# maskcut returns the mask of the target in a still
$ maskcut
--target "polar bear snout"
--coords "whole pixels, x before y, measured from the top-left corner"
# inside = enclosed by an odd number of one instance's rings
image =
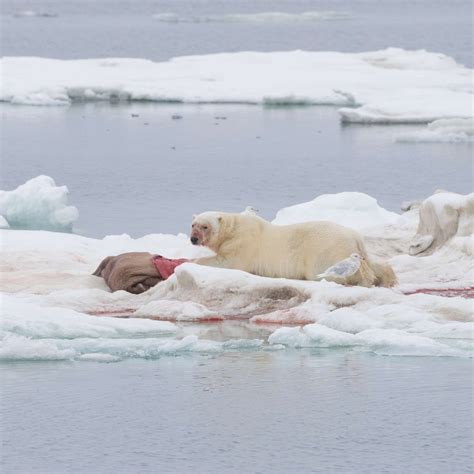
[[[197,229],[193,228],[191,232],[190,240],[193,245],[198,245],[202,244],[203,240],[203,234]]]
[[[190,240],[193,245],[205,245],[205,241],[207,240],[208,229],[208,225],[201,225],[194,223],[193,224],[191,230]]]

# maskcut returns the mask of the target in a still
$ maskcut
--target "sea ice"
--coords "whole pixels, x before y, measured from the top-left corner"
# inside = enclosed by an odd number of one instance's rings
[[[2,299],[2,318],[0,322],[0,328],[2,332],[31,338],[42,339],[113,338],[122,338],[144,336],[159,336],[177,333],[177,327],[170,322],[136,318],[137,319],[128,319],[101,317],[86,315],[70,309],[40,306],[25,299],[3,294]]]
[[[44,12],[39,12],[31,10],[21,10],[14,13],[13,16],[17,18],[26,18],[24,17],[32,18],[36,17],[43,18],[54,18],[58,16],[56,13]]]
[[[381,329],[373,329],[360,332],[354,337],[363,345],[365,349],[380,355],[396,355],[401,356],[405,355],[414,356],[445,356],[472,357],[472,352],[462,350],[445,343],[423,336],[408,333],[404,331],[393,329],[379,330]]]
[[[1,101],[17,104],[42,105],[67,105],[75,101],[139,101],[209,103],[243,103],[268,105],[303,104],[321,104],[343,106],[340,112],[343,121],[360,122],[400,123],[404,122],[425,123],[444,118],[473,118],[472,85],[472,70],[458,64],[451,57],[422,50],[411,51],[395,48],[389,48],[381,51],[358,53],[293,51],[287,52],[242,52],[180,57],[164,62],[155,62],[143,59],[112,58],[65,60],[28,57],[6,57],[1,60]]]
[[[454,118],[452,119],[439,119],[428,124],[425,129],[417,132],[401,135],[396,138],[396,141],[401,142],[433,142],[456,143],[474,142],[474,118]]]
[[[315,323],[304,326],[301,328],[288,328],[284,327],[276,330],[269,338],[270,343],[287,345],[293,347],[336,347],[357,345],[356,339],[354,335],[335,330],[320,324]]]
[[[394,224],[400,220],[400,215],[386,210],[378,205],[376,199],[363,193],[355,192],[344,192],[336,194],[327,194],[319,196],[312,201],[284,208],[278,211],[276,217],[272,222],[273,224],[284,225],[311,221],[316,220],[323,220],[332,221],[340,224],[360,231],[369,227],[390,224]]]
[[[10,227],[16,229],[24,229],[47,230],[66,232],[71,232],[74,223],[78,218],[78,209],[67,205],[68,190],[66,186],[57,186],[52,178],[47,176],[39,176],[30,180],[11,191],[0,191],[0,224],[0,228]]]
[[[449,240],[456,237],[458,241],[464,241],[466,249],[473,246],[472,238],[474,230],[474,192],[466,196],[454,193],[440,191],[423,201],[419,209],[419,223],[417,233],[412,241],[409,251],[410,255],[425,254],[431,253],[443,245]],[[474,253],[471,249],[470,254]]]
[[[429,255],[421,257],[408,254],[409,246],[417,230],[420,208],[412,208],[402,215],[389,212],[379,207],[374,199],[362,194],[345,193],[321,196],[312,202],[279,211],[277,219],[290,223],[319,218],[359,224],[371,254],[390,260],[400,283],[394,288],[345,287],[328,281],[319,282],[264,278],[239,271],[207,267],[189,263],[179,266],[171,277],[139,296],[122,291],[111,293],[100,278],[90,275],[105,255],[141,250],[173,257],[196,258],[209,252],[204,248],[192,246],[185,235],[149,235],[135,240],[126,235],[110,236],[100,240],[66,233],[4,229],[0,231],[1,242],[0,283],[2,311],[0,330],[0,358],[11,360],[74,360],[110,362],[133,357],[152,358],[189,352],[208,353],[290,347],[334,347],[386,355],[450,356],[469,357],[473,355],[473,322],[472,299],[417,293],[426,289],[439,290],[473,287],[472,213],[464,212],[473,198],[444,192],[428,197],[441,224],[448,208],[461,217],[454,233]],[[191,325],[180,321],[224,320],[232,327],[224,338],[219,329],[222,322],[212,325],[216,338],[206,338],[211,332],[205,324]],[[160,321],[145,318],[165,319]]]
[[[339,11],[310,11],[299,13],[292,13],[272,11],[256,13],[213,14],[194,16],[182,16],[171,12],[154,14],[153,17],[156,21],[168,23],[262,23],[292,23],[309,22],[331,20],[342,20],[350,17],[350,13]]]
[[[178,321],[220,320],[225,319],[215,312],[200,304],[191,302],[182,302],[174,300],[154,300],[142,306],[132,314],[135,317],[157,317],[160,319],[166,319]]]

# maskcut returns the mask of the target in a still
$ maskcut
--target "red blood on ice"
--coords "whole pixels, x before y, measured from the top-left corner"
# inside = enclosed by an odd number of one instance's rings
[[[104,310],[88,311],[85,313],[93,316],[106,317],[128,318],[132,315],[135,310],[136,312],[136,308],[122,308],[124,309],[108,310]]]
[[[425,294],[429,294],[447,297],[460,297],[464,298],[473,299],[474,297],[474,287],[466,287],[468,288],[434,289],[427,289],[429,288],[421,289],[417,289],[417,290],[405,293],[406,295],[422,293]]]

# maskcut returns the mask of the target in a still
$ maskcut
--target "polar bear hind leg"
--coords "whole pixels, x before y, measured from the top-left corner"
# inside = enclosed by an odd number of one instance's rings
[[[346,284],[349,285],[356,285],[366,287],[370,287],[376,284],[376,275],[375,273],[366,259],[363,259],[361,263],[359,270],[352,276],[347,279]]]

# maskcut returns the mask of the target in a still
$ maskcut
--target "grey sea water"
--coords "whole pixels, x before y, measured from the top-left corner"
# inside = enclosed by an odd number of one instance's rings
[[[162,359],[158,361],[129,361],[116,364],[19,363],[0,366],[3,386],[3,473],[9,473],[222,473],[472,473],[472,385],[469,375],[472,365],[467,360],[439,358],[388,358],[352,353],[313,350],[258,353],[230,353],[217,358],[201,356]]]
[[[1,364],[1,471],[7,473],[219,473],[247,472],[252,473],[465,473],[473,471],[473,391],[472,362],[451,358],[370,356],[333,350],[303,351],[243,352],[213,356],[195,355],[104,364],[93,362],[22,362]],[[191,214],[208,209],[239,210],[251,204],[270,220],[281,207],[309,200],[324,192],[363,191],[377,198],[382,206],[395,211],[403,200],[428,196],[438,187],[464,193],[472,191],[472,144],[395,144],[396,135],[421,128],[413,125],[385,126],[341,125],[335,107],[264,108],[240,105],[207,106],[150,104],[77,104],[68,108],[0,106],[2,120],[0,189],[10,189],[39,174],[48,174],[71,189],[71,202],[81,211],[77,231],[95,237],[124,232],[137,236],[153,232],[187,232]],[[1,12],[1,54],[63,58],[134,57],[163,60],[182,55],[248,50],[273,51],[298,49],[344,51],[368,51],[392,46],[442,52],[472,67],[472,2],[431,0],[251,1],[183,0],[179,1],[3,0]],[[279,12],[295,14],[307,11],[333,11],[333,19],[312,21],[233,21],[228,15]],[[152,17],[167,13],[174,15],[171,22]]]
[[[239,105],[198,106],[141,104],[122,105],[88,104],[69,107],[32,107],[0,106],[4,124],[2,189],[12,188],[39,174],[46,174],[55,178],[57,184],[66,184],[71,192],[70,202],[78,207],[80,214],[76,232],[91,236],[126,233],[136,237],[151,233],[188,232],[192,214],[208,210],[239,212],[250,205],[258,209],[263,217],[272,220],[279,208],[311,200],[321,194],[348,191],[365,192],[378,199],[380,206],[399,212],[401,201],[427,197],[439,188],[465,193],[472,189],[472,144],[417,144],[393,143],[397,135],[425,127],[421,125],[379,126],[341,125],[335,107],[301,107],[267,108]],[[172,114],[180,114],[183,118],[173,121]]]

